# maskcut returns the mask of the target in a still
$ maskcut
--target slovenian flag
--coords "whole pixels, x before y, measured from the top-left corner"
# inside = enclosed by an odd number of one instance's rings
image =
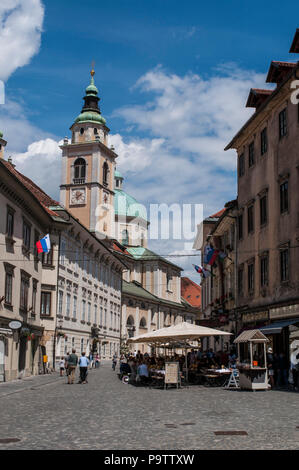
[[[195,269],[198,273],[202,274],[203,277],[206,278],[209,276],[213,275],[212,274],[211,272],[199,266],[193,264],[193,265]]]
[[[206,245],[204,252],[204,264],[208,264],[209,260],[212,255],[214,250],[213,249],[211,246],[212,245],[207,244],[209,245]]]
[[[50,238],[48,233],[44,238],[40,239],[36,244],[38,254],[41,253],[47,253],[50,251],[51,247]]]
[[[207,264],[211,265],[212,267],[214,263],[215,263],[217,259],[219,254],[219,250],[214,249],[212,248],[209,252],[207,259]]]

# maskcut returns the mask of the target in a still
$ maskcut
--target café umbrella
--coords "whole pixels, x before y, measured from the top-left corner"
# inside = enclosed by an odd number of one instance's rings
[[[127,342],[134,343],[152,343],[161,344],[166,343],[170,341],[184,341],[186,351],[187,347],[187,343],[194,340],[198,339],[202,337],[231,335],[232,334],[225,331],[210,328],[185,322],[181,322],[176,325],[149,332],[138,336],[137,337],[129,338]],[[187,356],[185,353],[186,359],[186,374],[188,382]]]

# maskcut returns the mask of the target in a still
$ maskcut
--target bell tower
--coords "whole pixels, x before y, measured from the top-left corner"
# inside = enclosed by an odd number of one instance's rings
[[[114,231],[114,178],[115,162],[117,155],[108,145],[108,135],[110,130],[106,125],[106,121],[102,115],[99,106],[98,90],[94,82],[95,71],[92,67],[90,84],[86,87],[83,109],[70,128],[72,134],[71,141],[66,137],[61,147],[62,151],[62,182],[60,188],[60,202],[91,231],[96,233],[101,237],[113,237]]]

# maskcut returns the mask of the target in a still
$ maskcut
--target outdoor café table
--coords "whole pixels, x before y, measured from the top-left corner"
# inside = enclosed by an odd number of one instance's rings
[[[208,369],[206,374],[204,374],[205,384],[207,386],[223,386],[227,379],[227,378],[231,373],[230,369]]]
[[[162,370],[150,369],[150,376],[152,380],[150,387],[154,385],[163,386],[164,386],[165,374],[165,370]]]

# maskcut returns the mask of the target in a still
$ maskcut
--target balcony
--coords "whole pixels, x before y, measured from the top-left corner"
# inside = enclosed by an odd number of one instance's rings
[[[74,178],[73,180],[73,184],[79,185],[81,184],[85,184],[85,178]]]

